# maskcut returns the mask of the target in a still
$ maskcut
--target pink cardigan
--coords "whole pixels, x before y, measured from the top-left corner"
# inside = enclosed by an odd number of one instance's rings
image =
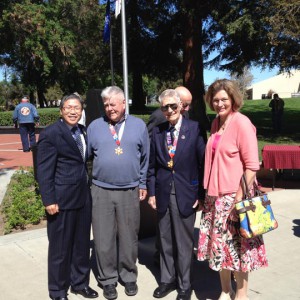
[[[205,155],[204,188],[207,189],[207,194],[210,196],[217,196],[234,192],[238,190],[241,177],[246,168],[254,171],[259,170],[258,148],[256,134],[256,129],[249,119],[239,112],[234,112],[225,129],[218,143],[215,153],[214,159],[212,162],[212,146],[215,135],[218,130],[218,117],[213,121],[211,129],[211,135],[207,143]]]

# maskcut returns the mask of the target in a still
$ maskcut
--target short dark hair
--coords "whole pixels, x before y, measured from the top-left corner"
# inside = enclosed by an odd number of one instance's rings
[[[72,94],[64,96],[61,101],[60,104],[60,109],[62,109],[64,105],[65,102],[71,99],[75,99],[79,100],[80,103],[83,110],[83,106],[84,102],[83,100],[78,94],[72,93]]]

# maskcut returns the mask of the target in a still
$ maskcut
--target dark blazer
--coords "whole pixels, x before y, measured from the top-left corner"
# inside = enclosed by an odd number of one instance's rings
[[[167,210],[170,199],[170,195],[173,181],[175,186],[177,203],[180,213],[186,217],[195,212],[192,206],[197,199],[204,200],[204,191],[202,183],[203,179],[204,156],[205,144],[201,134],[198,122],[192,121],[182,117],[182,124],[180,130],[174,162],[173,170],[166,165],[171,160],[167,149],[166,134],[170,124],[166,122],[154,128],[152,138],[150,149],[150,158],[147,183],[148,191],[149,196],[156,196],[156,203],[158,212],[163,213]]]
[[[75,209],[83,207],[90,192],[89,187],[86,165],[82,157],[70,130],[64,122],[60,120],[47,127],[40,133],[37,151],[37,176],[43,203],[46,206],[57,203],[62,210],[69,209]],[[86,133],[83,125],[78,125],[82,131],[86,138]]]

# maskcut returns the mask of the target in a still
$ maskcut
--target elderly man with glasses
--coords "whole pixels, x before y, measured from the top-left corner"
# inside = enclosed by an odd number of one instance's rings
[[[191,106],[192,100],[192,95],[188,89],[183,86],[179,86],[175,89],[179,95],[180,99],[182,103],[181,112],[184,117],[188,119],[189,117],[189,112],[188,112]],[[166,120],[165,116],[162,112],[160,108],[157,108],[151,115],[147,124],[147,126],[150,138],[151,138],[153,128],[158,125],[165,122]]]
[[[160,108],[166,119],[165,122],[154,128],[150,148],[150,157],[147,181],[149,203],[153,209],[157,210],[160,240],[160,265],[161,275],[159,287],[154,292],[153,296],[161,299],[177,288],[178,290],[177,300],[189,300],[191,296],[190,268],[193,251],[193,237],[195,214],[199,204],[204,198],[204,190],[202,184],[205,143],[202,137],[198,122],[192,121],[182,117],[181,113],[182,105],[179,94],[175,90],[167,89],[160,96]]]

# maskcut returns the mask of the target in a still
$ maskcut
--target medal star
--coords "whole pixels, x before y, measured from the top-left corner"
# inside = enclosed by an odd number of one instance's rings
[[[115,153],[118,155],[124,154],[123,153],[123,152],[122,148],[119,147],[115,149]]]
[[[167,163],[169,168],[172,168],[173,166],[173,160],[171,160]]]

